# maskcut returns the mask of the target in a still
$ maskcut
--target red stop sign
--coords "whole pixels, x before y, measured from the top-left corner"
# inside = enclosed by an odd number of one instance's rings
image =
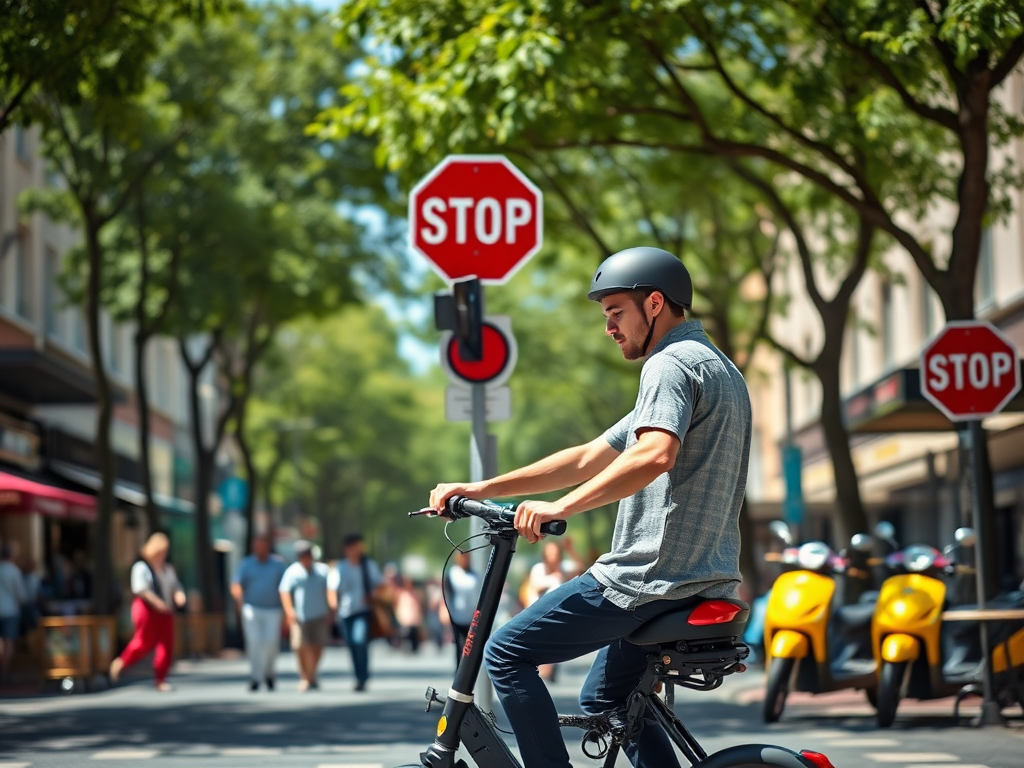
[[[542,192],[503,155],[454,155],[446,158],[415,186],[409,199],[410,248],[425,257],[439,274],[448,282],[467,276],[476,276],[485,284],[505,283],[540,247],[542,242]]]
[[[1011,342],[989,323],[978,321],[955,321],[947,324],[922,352],[921,365],[921,393],[954,421],[980,419],[999,412],[1021,388],[1020,368],[1016,349]]]

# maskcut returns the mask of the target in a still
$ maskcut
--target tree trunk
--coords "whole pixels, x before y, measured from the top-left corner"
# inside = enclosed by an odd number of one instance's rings
[[[219,609],[220,600],[214,584],[212,555],[213,551],[210,524],[209,498],[212,488],[216,446],[207,449],[203,435],[203,423],[199,379],[205,364],[197,369],[189,366],[189,388],[191,419],[190,427],[194,453],[195,537],[198,588],[202,597],[204,610],[214,611]]]
[[[148,385],[146,373],[145,357],[149,339],[149,335],[137,329],[134,337],[135,355],[135,390],[138,421],[138,434],[141,482],[145,497],[145,511],[149,533],[161,530],[161,515],[153,497],[153,487],[150,450],[151,416],[148,398]],[[143,318],[137,318],[137,323],[145,322]],[[137,314],[144,314],[142,309]]]
[[[109,381],[106,373],[100,334],[100,317],[103,256],[99,236],[99,229],[91,210],[83,209],[83,219],[86,225],[86,240],[88,252],[89,274],[87,279],[86,322],[97,401],[95,445],[97,466],[101,481],[97,502],[97,519],[95,533],[93,597],[96,614],[104,615],[112,613],[114,592],[111,538],[114,497],[113,490],[116,479],[116,465],[111,443],[110,429],[113,416],[113,404]]]
[[[862,502],[856,470],[853,462],[848,433],[843,419],[840,380],[840,345],[836,351],[822,354],[815,369],[822,386],[822,406],[820,420],[833,466],[839,526],[835,544],[839,547],[844,546],[855,533],[868,531],[867,517]],[[827,351],[830,343],[827,332],[825,344]]]
[[[251,554],[251,542],[255,533],[254,526],[254,519],[255,503],[258,484],[258,476],[245,433],[244,425],[245,407],[240,410],[236,426],[235,437],[245,468],[247,481],[249,486],[243,510],[245,525],[245,548],[246,554]]]

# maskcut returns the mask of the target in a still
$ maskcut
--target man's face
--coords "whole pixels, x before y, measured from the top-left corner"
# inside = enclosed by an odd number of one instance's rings
[[[344,554],[347,560],[354,561],[361,559],[364,550],[363,543],[364,542],[359,541],[348,544],[344,549]]]
[[[298,562],[308,571],[311,571],[314,561],[312,553],[304,553],[297,557]]]
[[[650,330],[650,324],[647,319],[651,310],[652,297],[647,297],[643,303],[643,309],[637,305],[627,293],[619,293],[604,297],[601,301],[603,311],[606,318],[606,334],[612,337],[619,346],[624,358],[628,360],[637,360],[644,356],[644,343]]]
[[[269,556],[270,548],[269,541],[266,539],[261,537],[253,540],[253,552],[259,560],[264,560]]]

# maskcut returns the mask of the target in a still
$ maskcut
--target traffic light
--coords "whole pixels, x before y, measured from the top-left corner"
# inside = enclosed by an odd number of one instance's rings
[[[483,356],[482,341],[483,299],[481,282],[476,277],[454,282],[452,294],[440,292],[435,294],[435,324],[438,330],[449,330],[455,334],[459,347],[459,356],[466,362],[479,362]]]

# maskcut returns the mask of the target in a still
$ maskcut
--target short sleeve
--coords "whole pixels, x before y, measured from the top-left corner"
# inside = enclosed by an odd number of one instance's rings
[[[295,577],[293,567],[289,566],[285,571],[281,579],[279,586],[279,591],[291,593],[295,585]]]
[[[629,426],[634,413],[632,411],[607,430],[604,434],[605,439],[613,449],[620,453],[626,450],[629,433]]]
[[[335,592],[339,589],[341,582],[340,569],[340,565],[331,568],[327,576],[327,589],[331,592]]]
[[[646,428],[660,429],[675,434],[681,442],[689,428],[693,410],[693,381],[679,361],[667,354],[658,354],[649,359],[643,367],[639,391],[631,427],[634,432]]]
[[[131,570],[130,577],[130,585],[132,594],[137,595],[147,590],[154,590],[153,577],[150,568],[143,562],[139,561],[134,564]]]

